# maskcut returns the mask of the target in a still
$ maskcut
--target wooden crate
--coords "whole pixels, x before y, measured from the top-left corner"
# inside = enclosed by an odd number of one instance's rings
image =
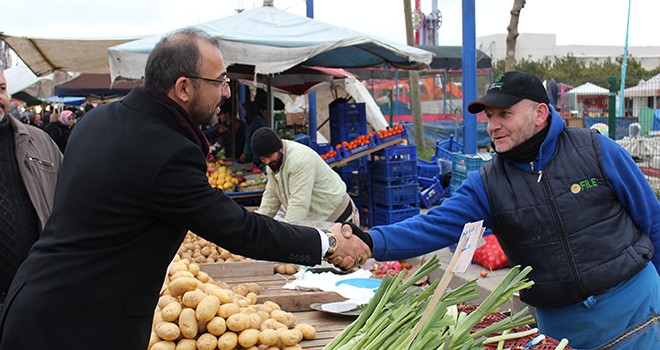
[[[250,261],[243,262],[199,264],[201,269],[216,281],[223,281],[231,286],[243,283],[253,282],[259,284],[262,290],[257,299],[257,303],[268,301],[276,302],[284,310],[293,313],[297,323],[307,323],[313,326],[317,332],[316,338],[312,340],[304,340],[299,344],[306,350],[320,350],[349,325],[357,317],[337,315],[316,311],[310,308],[311,303],[326,303],[347,300],[336,292],[314,291],[305,291],[284,289],[281,287],[294,277],[286,275],[278,275],[273,272],[274,262]]]

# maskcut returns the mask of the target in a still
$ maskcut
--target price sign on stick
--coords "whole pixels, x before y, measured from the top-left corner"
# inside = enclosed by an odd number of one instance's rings
[[[484,231],[483,220],[473,223],[469,223],[465,225],[456,250],[445,271],[436,289],[418,323],[407,340],[407,343],[410,344],[426,322],[435,308],[444,293],[455,273],[460,273],[465,272],[470,263],[475,250],[478,246]],[[466,266],[458,266],[463,263]]]
[[[480,221],[466,224],[464,227],[461,237],[467,236],[467,242],[464,248],[459,253],[460,255],[456,264],[453,270],[454,273],[464,273],[470,265],[474,254],[477,248],[485,230],[483,227],[483,220]]]

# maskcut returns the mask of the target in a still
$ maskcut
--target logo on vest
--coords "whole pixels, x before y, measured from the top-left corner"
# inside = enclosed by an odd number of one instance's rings
[[[578,183],[571,185],[570,190],[573,194],[577,194],[581,192],[582,190],[586,190],[598,186],[598,184],[596,180],[596,178],[593,178],[589,179],[583,180]]]

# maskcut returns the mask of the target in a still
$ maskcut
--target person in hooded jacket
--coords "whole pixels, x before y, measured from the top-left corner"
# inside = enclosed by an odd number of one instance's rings
[[[466,223],[480,221],[495,234],[511,265],[532,266],[529,276],[535,285],[520,292],[520,299],[535,308],[539,332],[557,339],[567,338],[571,347],[578,349],[660,349],[660,253],[660,203],[648,181],[630,155],[614,141],[594,130],[569,128],[551,105],[542,83],[538,78],[522,72],[510,71],[501,75],[491,84],[485,96],[469,104],[468,111],[473,113],[485,112],[496,155],[478,171],[468,172],[467,178],[451,197],[428,212],[391,225],[371,227],[365,240],[375,260],[386,261],[415,257],[446,247],[457,242]],[[337,257],[332,261],[346,268],[362,257]],[[365,237],[359,227],[342,225],[343,234]]]

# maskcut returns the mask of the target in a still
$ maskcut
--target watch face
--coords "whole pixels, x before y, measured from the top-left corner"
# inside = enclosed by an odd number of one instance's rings
[[[329,245],[329,249],[335,250],[337,246],[337,242],[336,237],[332,236],[328,236]]]

